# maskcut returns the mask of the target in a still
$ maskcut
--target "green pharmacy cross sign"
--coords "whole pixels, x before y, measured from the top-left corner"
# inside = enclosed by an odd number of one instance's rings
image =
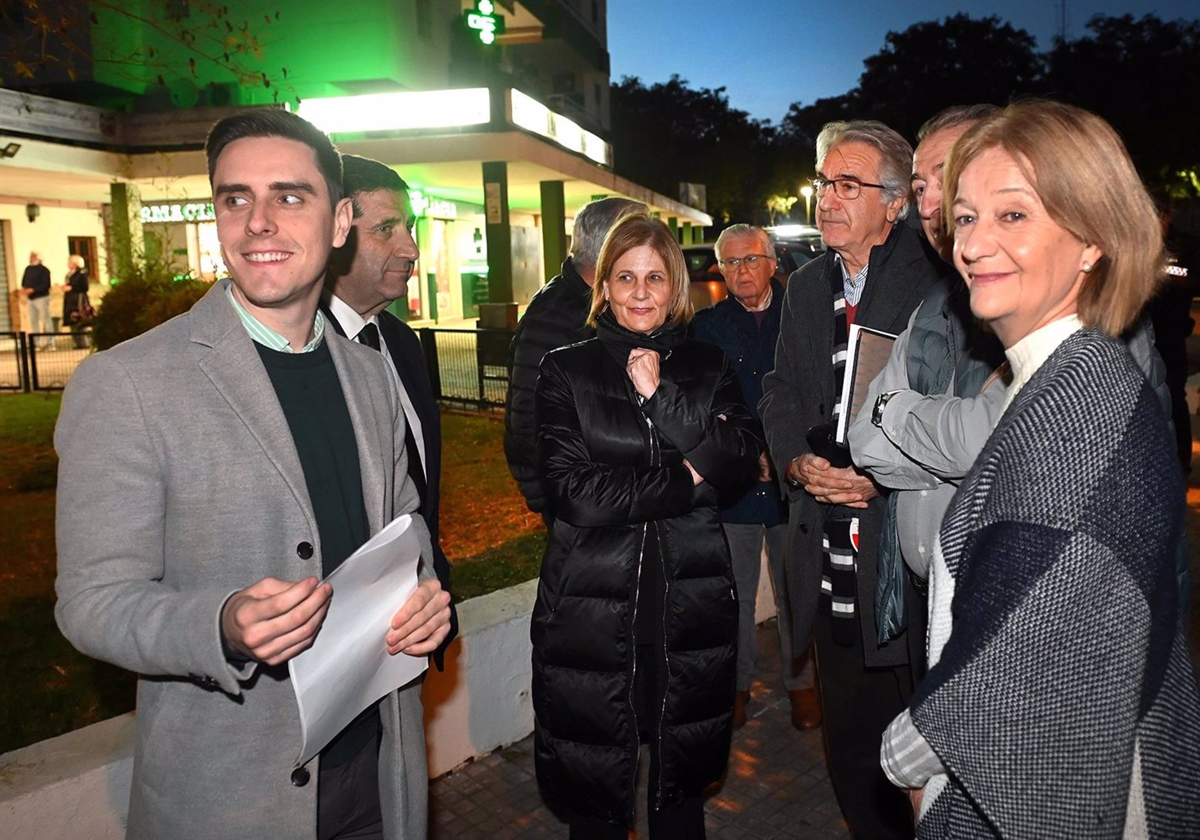
[[[477,0],[474,11],[465,12],[466,23],[468,28],[476,31],[481,42],[486,45],[490,45],[494,43],[496,35],[504,33],[504,17],[495,14],[495,3],[491,0]]]

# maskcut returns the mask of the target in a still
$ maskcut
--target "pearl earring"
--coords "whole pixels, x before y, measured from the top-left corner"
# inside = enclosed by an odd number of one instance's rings
[[[1090,262],[1084,262],[1082,266],[1082,270],[1086,273],[1090,272],[1093,268],[1093,264]]]

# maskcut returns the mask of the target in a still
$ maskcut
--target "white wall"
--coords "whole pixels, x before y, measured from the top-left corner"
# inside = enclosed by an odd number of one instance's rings
[[[525,738],[532,730],[530,617],[538,584],[535,580],[464,602],[459,608],[460,635],[447,652],[445,672],[429,669],[423,692],[430,778],[437,777],[469,760]],[[133,712],[0,756],[0,837],[27,840],[98,840],[123,837],[128,803],[136,723]],[[765,557],[758,598],[758,621],[775,615]]]
[[[99,266],[89,266],[93,280],[107,280],[104,228],[99,209],[68,208],[41,205],[41,214],[35,222],[28,222],[24,204],[0,203],[0,219],[10,219],[12,228],[12,244],[17,276],[10,281],[13,289],[19,287],[22,272],[27,264],[30,251],[37,251],[51,272],[53,282],[61,284],[67,275],[68,237],[94,237],[97,241]]]

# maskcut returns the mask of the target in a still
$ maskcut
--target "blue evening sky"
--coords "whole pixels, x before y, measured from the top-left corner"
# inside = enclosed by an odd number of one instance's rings
[[[1061,3],[1057,0],[769,0],[608,0],[608,41],[613,82],[625,75],[638,76],[646,84],[665,81],[676,72],[694,88],[726,87],[732,106],[778,124],[793,101],[808,104],[819,98],[839,95],[856,86],[863,59],[880,51],[887,31],[900,31],[914,23],[944,18],[961,11],[977,19],[994,14],[1036,37],[1040,49],[1048,49],[1061,26]],[[1164,19],[1200,19],[1200,0],[1067,0],[1067,39],[1086,35],[1086,22],[1094,15],[1155,14]]]

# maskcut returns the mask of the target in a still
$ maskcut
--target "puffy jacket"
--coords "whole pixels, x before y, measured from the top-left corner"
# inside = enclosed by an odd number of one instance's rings
[[[590,306],[591,289],[575,268],[569,256],[562,265],[562,272],[534,295],[519,325],[509,349],[508,363],[509,385],[506,397],[504,449],[509,468],[530,510],[539,513],[544,512],[545,502],[535,452],[534,396],[540,362],[547,352],[593,337],[595,331],[585,324]]]
[[[536,770],[542,795],[549,807],[566,820],[597,819],[626,824],[632,819],[639,741],[633,689],[636,640],[639,577],[647,541],[657,539],[666,583],[660,637],[653,640],[664,656],[669,677],[660,682],[653,708],[662,710],[652,726],[661,770],[657,807],[697,794],[724,774],[730,741],[738,611],[730,558],[717,515],[719,488],[744,482],[755,470],[762,443],[733,373],[719,348],[687,340],[661,359],[659,389],[642,405],[623,367],[598,338],[547,354],[537,386],[538,457],[553,518],[531,623]],[[707,481],[694,488],[685,457]]]

